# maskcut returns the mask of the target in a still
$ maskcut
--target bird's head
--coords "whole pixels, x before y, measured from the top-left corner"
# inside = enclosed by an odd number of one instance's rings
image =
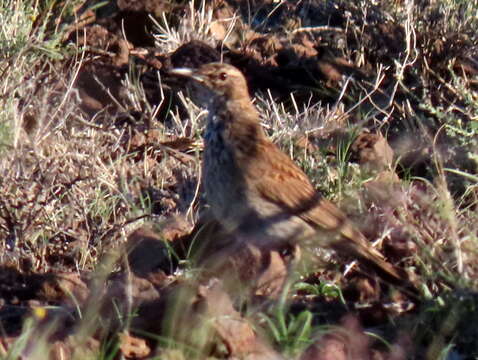
[[[232,65],[220,63],[209,63],[203,65],[196,69],[182,68],[177,68],[170,71],[171,74],[188,77],[199,83],[203,87],[211,91],[214,95],[224,97],[228,100],[232,100],[249,99],[249,95],[246,81],[241,71]]]

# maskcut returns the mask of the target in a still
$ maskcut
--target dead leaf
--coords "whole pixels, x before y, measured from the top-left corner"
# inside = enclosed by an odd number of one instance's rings
[[[342,327],[334,332],[329,333],[323,336],[310,346],[306,350],[300,358],[300,360],[367,360],[371,359],[370,344],[369,338],[364,332],[357,318],[351,315],[346,315],[342,320]]]
[[[151,350],[144,339],[133,336],[127,332],[124,332],[119,335],[120,343],[120,349],[122,353],[125,357],[130,358],[139,359],[147,357],[151,352]]]
[[[391,168],[393,164],[394,153],[392,149],[385,138],[379,132],[377,134],[362,132],[355,140],[351,147],[351,150],[361,165],[365,167],[369,171],[380,171]]]

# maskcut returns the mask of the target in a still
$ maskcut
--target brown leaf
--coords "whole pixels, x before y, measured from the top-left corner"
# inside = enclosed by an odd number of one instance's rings
[[[184,216],[177,215],[166,220],[162,227],[161,232],[161,236],[164,240],[169,242],[173,242],[191,233],[191,225]]]
[[[364,332],[360,324],[355,316],[347,315],[342,320],[342,325],[341,329],[323,336],[308,348],[306,350],[299,360],[368,360],[371,358],[370,343],[368,336]]]
[[[401,205],[404,194],[400,181],[395,172],[389,170],[385,170],[378,173],[373,180],[365,182],[363,192],[364,199],[367,204],[376,204],[382,207],[388,207],[395,208]]]
[[[214,39],[218,41],[223,41],[225,38],[227,34],[227,30],[224,24],[219,21],[214,21],[209,25],[209,29]]]
[[[126,332],[124,332],[119,335],[120,341],[120,349],[123,355],[129,358],[139,359],[147,357],[151,352],[151,350],[144,339],[133,336]]]
[[[164,141],[160,142],[161,145],[178,151],[185,152],[192,150],[194,150],[198,145],[194,139],[190,138],[183,137],[179,138],[180,137],[176,138],[171,138],[166,141]]]
[[[211,279],[208,284],[199,286],[198,291],[200,298],[199,302],[203,306],[195,306],[195,308],[200,308],[205,309],[205,314],[208,318],[213,319],[213,328],[222,343],[227,347],[229,358],[268,359],[278,359],[279,357],[255,332],[251,324],[245,319],[234,309],[231,298],[224,290],[221,282],[217,279]]]
[[[327,337],[318,342],[315,343],[308,348],[301,357],[300,360],[348,360],[347,354],[347,350],[346,345],[343,340],[331,337]]]
[[[40,293],[43,299],[52,302],[64,302],[64,303],[76,306],[79,304],[83,304],[87,299],[89,295],[89,289],[85,282],[83,281],[78,273],[59,273],[55,276],[45,280],[42,284]]]
[[[380,133],[375,134],[363,132],[357,137],[352,145],[351,150],[358,159],[359,163],[364,166],[370,171],[380,171],[392,167],[393,163],[394,153],[387,141]]]

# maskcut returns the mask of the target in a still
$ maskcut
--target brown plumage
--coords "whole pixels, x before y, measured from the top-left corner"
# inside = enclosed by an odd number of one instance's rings
[[[250,99],[245,78],[239,70],[231,65],[216,63],[210,63],[195,69],[176,69],[171,72],[194,79],[207,92],[208,104],[209,115],[205,135],[205,148],[202,180],[206,190],[206,199],[218,221],[229,231],[239,232],[244,239],[259,239],[289,242],[294,239],[300,241],[320,241],[319,245],[332,247],[341,252],[351,255],[372,266],[387,280],[400,284],[409,283],[406,274],[385,261],[383,257],[365,238],[336,206],[318,193],[305,174],[292,160],[267,138],[259,122],[259,116]]]

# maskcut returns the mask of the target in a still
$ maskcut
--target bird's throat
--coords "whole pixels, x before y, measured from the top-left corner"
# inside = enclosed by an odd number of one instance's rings
[[[265,139],[265,134],[259,122],[259,117],[257,111],[248,98],[240,101],[226,101],[222,98],[218,98],[211,103],[214,107],[209,107],[209,115],[205,139],[207,143],[213,141],[219,141],[223,143],[225,147],[235,150],[235,156],[242,157],[253,156],[257,151],[257,147],[258,143]]]

